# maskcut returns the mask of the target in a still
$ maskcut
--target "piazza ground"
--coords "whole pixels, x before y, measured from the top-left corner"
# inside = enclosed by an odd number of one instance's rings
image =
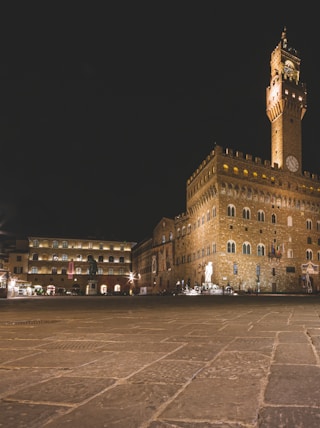
[[[291,296],[273,296],[257,295],[226,296],[55,296],[0,299],[0,427],[13,428],[61,427],[176,428],[229,428],[320,427],[320,295]]]

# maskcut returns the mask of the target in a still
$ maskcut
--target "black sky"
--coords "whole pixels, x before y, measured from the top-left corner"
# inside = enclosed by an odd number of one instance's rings
[[[277,14],[278,6],[271,10],[240,8],[214,7],[215,2],[197,3],[188,8],[136,9],[122,5],[118,11],[92,8],[77,13],[43,10],[40,20],[24,20],[22,13],[18,24],[11,14],[0,60],[1,93],[0,102],[1,174],[2,178],[0,218],[2,232],[27,235],[95,237],[138,242],[151,235],[153,229],[163,216],[173,217],[185,211],[186,181],[214,147],[214,143],[270,160],[270,124],[265,113],[265,90],[269,83],[271,53],[280,40],[282,30],[286,25],[289,45],[299,51],[301,59],[301,81],[308,85],[308,109],[303,122],[303,169],[319,174],[319,131],[320,83],[316,65],[318,61],[318,35],[313,22],[314,11],[286,10]]]

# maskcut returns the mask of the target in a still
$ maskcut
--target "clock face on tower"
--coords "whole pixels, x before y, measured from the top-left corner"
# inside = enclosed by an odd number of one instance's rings
[[[291,155],[286,158],[286,165],[288,169],[292,172],[294,172],[298,171],[299,167],[299,163],[295,156],[294,156]]]

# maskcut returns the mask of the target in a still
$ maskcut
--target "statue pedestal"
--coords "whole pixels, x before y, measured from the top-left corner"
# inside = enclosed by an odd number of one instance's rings
[[[90,279],[86,287],[86,295],[97,295],[97,292],[98,284],[97,280],[94,280]]]

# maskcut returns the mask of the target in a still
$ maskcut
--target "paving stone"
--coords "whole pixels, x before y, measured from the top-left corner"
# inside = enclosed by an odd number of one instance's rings
[[[0,299],[0,427],[7,428],[101,428],[296,428],[301,427],[314,428],[319,426],[320,397],[320,299],[316,296],[240,296],[236,299],[224,296],[195,299],[182,296],[143,297],[145,298],[84,296],[78,297]]]

